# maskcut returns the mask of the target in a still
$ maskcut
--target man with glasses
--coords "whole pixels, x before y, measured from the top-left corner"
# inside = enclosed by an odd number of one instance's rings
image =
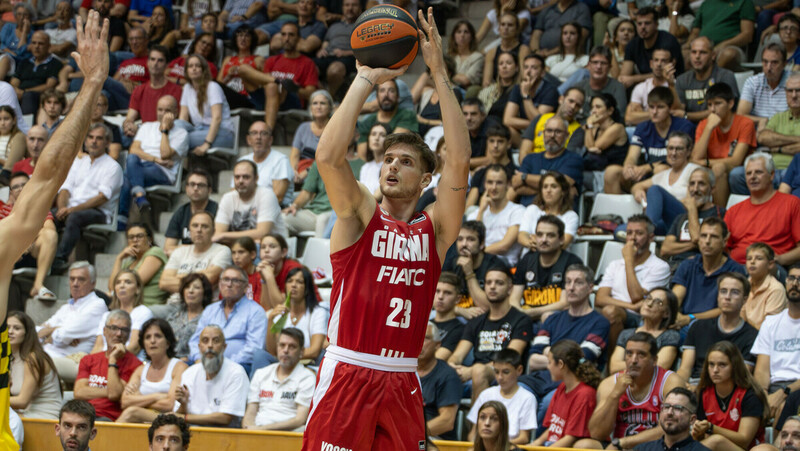
[[[740,272],[726,272],[719,275],[716,282],[717,291],[716,304],[720,315],[704,319],[699,319],[690,326],[682,348],[681,363],[677,373],[692,385],[696,385],[699,381],[707,352],[716,343],[720,341],[728,341],[734,344],[740,351],[746,364],[751,368],[755,366],[755,358],[751,353],[751,347],[757,335],[758,331],[740,317],[740,313],[750,292],[750,284],[746,275]]]
[[[128,33],[128,42],[132,57],[121,62],[119,67],[113,78],[123,84],[128,93],[132,93],[136,87],[149,81],[148,60],[148,55],[149,39],[146,31],[140,27],[133,27]]]
[[[173,214],[165,233],[165,242],[164,249],[168,256],[180,245],[188,245],[193,244],[189,227],[191,217],[197,212],[206,210],[213,218],[216,214],[218,206],[217,202],[209,198],[212,188],[212,178],[208,172],[201,168],[193,168],[186,179],[185,193],[190,200],[178,208]]]
[[[697,420],[696,411],[698,405],[697,396],[691,391],[682,387],[676,387],[671,390],[664,399],[659,418],[659,424],[665,435],[657,440],[641,444],[635,447],[635,451],[661,451],[671,449],[686,451],[708,451],[707,447],[694,440],[691,433],[692,424]]]
[[[248,160],[254,162],[258,169],[258,186],[272,190],[281,205],[286,205],[294,196],[294,188],[293,184],[294,174],[289,158],[284,154],[278,151],[271,151],[271,145],[273,141],[271,128],[263,121],[255,121],[248,130],[247,141],[253,152],[241,157],[239,161]]]
[[[753,345],[752,352],[757,358],[754,374],[755,381],[768,393],[768,400],[771,416],[776,418],[783,408],[784,402],[791,393],[800,389],[800,344],[800,264],[795,264],[789,270],[786,280],[786,286],[788,302],[788,308],[779,314],[768,316],[763,322]]]
[[[262,307],[252,299],[246,297],[248,278],[247,274],[240,268],[235,266],[229,266],[222,272],[220,280],[220,293],[222,301],[211,304],[204,311],[198,322],[197,328],[189,342],[191,361],[197,361],[203,357],[198,345],[203,329],[209,325],[217,325],[223,330],[227,343],[225,350],[225,357],[241,365],[248,373],[252,362],[253,352],[258,349],[263,349],[265,344],[267,320]]]
[[[93,405],[97,413],[97,421],[115,421],[121,415],[121,407],[120,402],[125,386],[133,373],[141,364],[137,357],[126,349],[125,344],[128,340],[131,332],[131,316],[123,310],[112,310],[108,315],[103,332],[107,345],[106,351],[88,355],[81,359],[75,384],[74,393],[75,399],[87,401]]]

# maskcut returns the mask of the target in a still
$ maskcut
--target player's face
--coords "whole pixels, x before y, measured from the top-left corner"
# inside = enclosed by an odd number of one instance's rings
[[[485,116],[480,112],[480,108],[476,105],[466,105],[462,107],[462,112],[466,121],[468,130],[474,132],[478,130],[482,124],[484,120]]]
[[[481,438],[485,440],[491,440],[496,438],[500,432],[500,420],[499,416],[493,407],[487,407],[479,411],[478,418],[478,433]]]
[[[780,432],[779,441],[780,451],[797,451],[800,447],[800,422],[793,420],[787,420],[784,424],[783,428]]]
[[[503,362],[494,362],[493,366],[495,377],[502,390],[507,390],[517,383],[518,378],[521,373],[521,368],[516,368],[511,364]]]
[[[292,369],[297,365],[302,355],[302,346],[292,337],[284,334],[280,334],[278,344],[278,359],[281,366],[288,369]]]
[[[305,299],[306,290],[304,277],[302,272],[298,271],[292,276],[286,279],[285,287],[288,293],[292,299],[297,301],[301,301]]]
[[[70,295],[76,300],[85,296],[94,290],[95,283],[92,282],[87,268],[78,268],[70,271],[69,273]]]
[[[241,268],[245,269],[250,267],[255,259],[256,255],[255,251],[249,251],[239,244],[234,244],[231,249],[231,253],[233,264]]]
[[[104,329],[104,336],[109,349],[116,344],[125,344],[129,338],[131,330],[131,324],[123,319],[121,318],[112,318],[111,320],[107,320]]]
[[[773,261],[769,259],[765,252],[759,248],[746,252],[746,269],[751,278],[762,278],[770,272]]]
[[[438,313],[443,314],[451,312],[454,308],[459,298],[459,294],[456,287],[448,283],[438,282],[436,289],[434,301],[434,308]]]
[[[770,189],[771,185],[772,185],[773,173],[767,170],[764,159],[760,158],[757,158],[752,160],[746,165],[745,174],[747,186],[751,194],[756,193],[763,193]]]
[[[559,235],[558,226],[549,223],[539,222],[536,227],[535,238],[536,236],[537,249],[541,254],[548,255],[552,255],[557,252],[563,244],[563,241]]]
[[[673,137],[667,140],[667,162],[670,166],[679,168],[684,166],[688,161],[689,154],[691,150],[686,146],[686,142],[683,138],[677,137]]]
[[[800,80],[790,78],[787,80],[785,88],[786,94],[787,104],[790,110],[795,111],[800,108]]]
[[[202,282],[196,279],[186,286],[183,291],[183,299],[187,306],[192,307],[201,305],[203,301],[204,292],[204,288]]]
[[[488,198],[496,202],[502,201],[506,196],[508,189],[508,178],[504,171],[488,170],[486,173],[484,182],[485,192]]]
[[[248,163],[235,165],[234,172],[234,185],[236,190],[240,196],[248,196],[248,197],[254,193],[257,187],[257,175],[254,171],[252,165]]]
[[[106,152],[108,145],[108,141],[106,140],[105,129],[101,127],[90,130],[86,138],[84,147],[87,153],[93,158],[97,158]]]
[[[122,303],[126,304],[130,301],[132,303],[137,296],[139,291],[135,277],[130,272],[121,273],[116,279],[114,285],[114,294]]]
[[[697,39],[690,45],[690,59],[693,69],[699,72],[703,72],[708,69],[714,60],[713,50],[706,39]]]
[[[61,442],[62,446],[65,451],[84,451],[88,449],[89,441],[94,439],[97,431],[91,427],[89,419],[75,413],[68,412],[64,412],[61,416],[59,423],[55,425],[55,432]]]
[[[659,422],[663,430],[668,434],[678,434],[689,430],[691,424],[695,418],[694,414],[690,410],[689,401],[687,397],[681,394],[671,393],[664,399],[659,417]]]
[[[706,360],[708,365],[708,372],[710,380],[715,384],[719,384],[731,380],[732,376],[732,367],[731,362],[727,355],[719,351],[713,351],[708,354],[708,356]]]
[[[281,248],[280,243],[275,238],[267,236],[262,239],[260,251],[260,259],[274,265],[283,259],[288,251]]]
[[[213,225],[212,220],[208,215],[200,214],[191,219],[189,227],[190,231],[190,235],[193,243],[202,245],[210,243],[210,240],[213,234]]]
[[[166,355],[169,344],[161,329],[158,325],[153,324],[144,331],[144,347],[147,354],[151,359],[155,356],[159,356]]]
[[[650,348],[648,343],[642,342],[628,341],[626,345],[625,355],[626,371],[633,378],[637,377],[647,370],[651,370],[654,364],[653,358],[650,354]]]
[[[717,299],[718,305],[722,313],[729,313],[738,314],[745,301],[744,288],[741,282],[731,277],[726,277],[720,281],[718,289],[718,295]]]
[[[147,64],[150,74],[159,76],[163,75],[166,69],[167,65],[167,61],[165,55],[158,51],[151,51],[149,55]]]
[[[412,198],[416,201],[420,192],[427,184],[423,185],[423,175],[419,159],[418,153],[403,145],[395,145],[385,152],[381,169],[380,186],[383,195],[392,198]],[[427,174],[427,180],[429,181],[431,175]]]
[[[481,253],[482,249],[477,232],[468,229],[462,228],[459,232],[457,239],[457,243],[458,255],[465,256],[475,257]]]
[[[26,331],[24,325],[20,320],[15,317],[10,316],[7,320],[9,343],[12,349],[18,349],[22,343],[24,339]]]
[[[182,435],[179,427],[173,424],[170,424],[159,427],[154,431],[152,443],[150,445],[150,451],[176,451],[188,449],[188,445],[184,446]]]
[[[501,303],[507,300],[511,287],[511,282],[505,273],[498,271],[490,271],[486,274],[484,288],[487,298],[490,303]]]
[[[564,290],[566,293],[566,299],[569,305],[579,304],[587,301],[590,293],[591,293],[593,285],[591,281],[587,280],[585,274],[580,271],[568,271],[565,276]]]

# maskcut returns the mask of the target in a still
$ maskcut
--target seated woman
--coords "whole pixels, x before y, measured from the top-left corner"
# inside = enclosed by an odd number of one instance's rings
[[[54,363],[50,357],[44,350],[38,338],[33,320],[25,313],[18,311],[13,311],[8,313],[7,324],[11,358],[9,367],[11,383],[10,394],[10,406],[21,416],[31,418],[57,419],[63,402],[59,378]]]
[[[477,48],[478,43],[475,30],[471,23],[466,20],[459,20],[454,27],[448,41],[448,55],[455,61],[455,72],[451,79],[459,86],[467,92],[467,97],[474,96],[477,94],[478,90],[470,87],[480,88],[482,80],[482,73],[484,62],[484,55]]]
[[[502,122],[503,114],[512,89],[517,81],[519,70],[519,66],[516,59],[512,53],[498,50],[496,80],[494,83],[489,84],[480,91],[477,98],[487,107],[488,115],[494,117],[497,121]]]
[[[382,199],[382,194],[380,190],[380,171],[383,163],[384,155],[384,141],[389,132],[385,125],[377,122],[371,129],[367,141],[367,145],[368,149],[366,163],[363,165],[359,174],[359,180],[373,195],[378,202]]]
[[[502,23],[500,20],[503,14],[507,13],[517,18],[519,30],[522,30],[522,42],[527,43],[530,38],[530,31],[531,13],[526,7],[528,2],[521,0],[494,0],[492,9],[488,11],[477,33],[474,32],[476,45],[484,40],[491,30],[490,38],[493,40],[486,47],[483,51],[488,52],[499,44],[502,38]]]
[[[245,296],[258,302],[261,298],[262,284],[261,279],[261,275],[256,269],[254,263],[257,253],[256,245],[252,238],[248,237],[239,237],[231,246],[231,255],[233,264],[244,270],[248,275],[249,280],[247,290]]]
[[[322,350],[327,333],[327,326],[329,318],[328,310],[318,305],[313,276],[307,268],[299,267],[289,271],[286,278],[287,297],[291,300],[288,307],[284,304],[278,305],[267,313],[268,323],[267,327],[266,350],[273,356],[277,356],[278,334],[272,331],[272,327],[283,315],[288,315],[283,327],[295,327],[302,331],[305,338],[303,354],[301,358],[316,361]]]
[[[729,341],[721,341],[714,344],[707,353],[697,390],[698,396],[697,420],[692,427],[692,437],[714,451],[747,450],[759,443],[764,443],[765,435],[764,427],[769,412],[767,399],[765,393],[756,383],[749,371],[738,348]]]
[[[585,171],[603,171],[608,165],[613,164],[622,166],[627,155],[629,145],[628,138],[615,98],[606,92],[592,97],[590,114],[584,126],[584,144],[586,151],[583,157]]]
[[[573,198],[569,182],[563,174],[553,171],[548,171],[540,179],[538,193],[532,204],[526,208],[524,218],[517,237],[519,244],[529,251],[536,251],[535,231],[539,218],[547,214],[557,216],[565,224],[565,233],[563,249],[568,248],[576,234],[579,223],[578,215],[572,210]]]
[[[188,368],[187,364],[175,357],[176,338],[168,322],[160,318],[152,318],[142,325],[142,333],[139,339],[139,345],[144,351],[146,358],[143,365],[139,366],[132,374],[121,397],[121,405],[123,412],[116,421],[120,423],[151,423],[160,413],[173,411],[175,401],[175,392],[180,383],[183,372]]]
[[[596,406],[596,389],[603,378],[592,362],[586,362],[581,346],[571,340],[560,340],[551,347],[548,356],[548,370],[553,381],[562,381],[557,388],[550,402],[542,425],[547,429],[533,442],[534,446],[572,447],[578,439],[591,437],[587,426]]]
[[[417,119],[419,126],[419,135],[425,137],[432,128],[442,125],[441,110],[439,106],[439,96],[435,89],[428,70],[420,75],[411,90],[412,99],[416,107]],[[447,75],[451,80],[455,72],[455,61],[450,57],[445,55],[444,60]],[[464,97],[464,91],[456,84],[454,83],[453,91],[460,104]]]
[[[155,245],[153,233],[149,225],[142,223],[130,223],[127,228],[126,234],[128,245],[117,255],[109,280],[109,292],[115,292],[114,284],[120,271],[129,269],[136,272],[143,286],[142,294],[143,304],[151,308],[158,313],[162,313],[164,305],[170,293],[159,289],[159,281],[165,265],[168,259],[164,251]]]
[[[775,252],[769,245],[762,242],[756,242],[747,247],[746,254],[746,270],[748,274],[751,288],[747,299],[740,313],[741,317],[752,326],[759,330],[766,316],[777,314],[786,308],[788,300],[785,286],[772,275],[775,268]]]
[[[519,448],[512,444],[509,438],[508,431],[509,422],[506,408],[500,401],[488,401],[479,408],[474,443],[472,450],[477,451],[504,451],[519,450]]]
[[[161,45],[171,51],[174,49],[175,41],[168,38],[169,33],[174,30],[172,20],[172,16],[164,5],[160,5],[154,6],[150,17],[143,21],[141,26],[146,32],[149,39],[149,47],[156,45]]]
[[[182,279],[179,291],[180,301],[177,308],[167,319],[176,337],[175,356],[186,362],[190,354],[189,341],[194,333],[203,310],[212,302],[213,288],[207,277],[201,273],[190,273]]]
[[[588,63],[589,58],[584,53],[584,44],[581,38],[581,26],[574,22],[570,22],[561,26],[560,43],[555,54],[548,56],[545,61],[545,64],[551,74],[555,76],[562,82],[566,81],[570,76],[578,70],[584,68]]]
[[[678,303],[677,298],[672,291],[665,288],[655,288],[646,296],[639,312],[643,320],[642,325],[637,328],[625,329],[620,334],[613,352],[609,360],[608,369],[611,374],[622,371],[626,368],[625,361],[625,347],[630,337],[637,332],[646,332],[655,337],[658,345],[657,365],[665,369],[671,369],[678,354],[680,339],[680,333],[671,327],[674,323],[678,313]]]
[[[496,47],[487,51],[484,62],[482,87],[488,87],[498,75],[499,65],[499,56],[504,53],[511,54],[518,66],[522,67],[522,62],[527,54],[530,53],[530,48],[519,41],[520,34],[519,21],[513,13],[505,12],[500,17],[500,44]],[[484,105],[489,105],[485,101]]]
[[[233,109],[244,108],[251,108],[263,110],[265,104],[264,89],[243,79],[239,75],[239,69],[240,65],[247,65],[255,69],[262,68],[264,64],[264,58],[254,54],[257,44],[257,37],[255,31],[246,24],[236,29],[232,42],[233,46],[236,50],[236,54],[225,57],[222,63],[220,73],[214,78],[223,86],[228,102]]]
[[[197,54],[203,57],[209,66],[210,78],[215,79],[219,73],[216,65],[218,61],[217,56],[217,49],[213,33],[203,32],[196,37],[191,43],[188,48],[186,54],[180,56],[171,61],[167,67],[167,76],[168,80],[184,86],[187,82],[185,75],[186,61],[190,55]]]
[[[318,90],[311,94],[308,109],[312,120],[299,125],[294,136],[290,156],[290,161],[295,173],[294,184],[302,184],[308,173],[308,168],[313,164],[320,137],[326,126],[333,112],[333,100],[329,92],[325,90]]]
[[[94,346],[90,354],[106,351],[107,345],[103,332],[109,312],[117,309],[125,310],[131,316],[131,329],[128,343],[126,345],[127,350],[135,355],[140,352],[139,336],[142,325],[153,317],[153,313],[147,306],[143,305],[143,285],[138,273],[130,269],[123,269],[118,272],[113,280],[113,291],[112,300],[109,306],[109,311],[103,314],[99,323],[98,331]]]
[[[666,143],[666,163],[670,166],[669,170],[662,171],[643,181],[637,183],[632,187],[631,192],[636,200],[645,207],[645,212],[655,225],[655,234],[663,236],[676,217],[687,211],[680,200],[687,198],[689,179],[693,171],[702,167],[689,161],[693,146],[692,136],[680,131],[674,131],[669,134]]]
[[[285,302],[285,283],[287,274],[291,270],[302,266],[297,260],[287,257],[288,251],[288,244],[282,235],[271,233],[264,236],[260,243],[260,262],[256,270],[261,274],[263,282],[260,303],[265,310],[269,310]]]
[[[26,135],[18,128],[16,114],[13,108],[8,105],[0,105],[0,166],[2,170],[11,172],[13,165],[25,157],[26,149]]]
[[[609,47],[612,53],[611,64],[609,75],[616,80],[620,75],[622,63],[624,62],[625,49],[627,45],[636,35],[635,24],[631,19],[621,19],[611,33],[613,37],[610,41],[606,40],[603,44]]]

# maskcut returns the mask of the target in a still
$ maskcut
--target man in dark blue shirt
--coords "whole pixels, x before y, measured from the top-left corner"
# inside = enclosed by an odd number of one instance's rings
[[[676,387],[671,390],[664,399],[659,417],[659,425],[664,432],[664,436],[657,440],[640,444],[633,449],[639,451],[706,451],[709,449],[692,438],[691,431],[692,425],[696,419],[696,410],[698,405],[696,395],[691,391],[683,387]]]
[[[418,373],[420,380],[423,398],[425,419],[428,429],[428,435],[447,440],[457,440],[455,425],[456,416],[462,393],[462,385],[457,372],[444,361],[436,358],[435,355],[442,342],[441,332],[435,324],[429,321],[418,364]]]

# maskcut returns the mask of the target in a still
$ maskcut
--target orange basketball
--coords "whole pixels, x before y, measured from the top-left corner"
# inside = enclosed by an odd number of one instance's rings
[[[356,22],[354,30],[351,35],[351,46],[357,60],[366,66],[395,69],[411,63],[416,57],[419,45],[416,23],[414,19],[406,10],[390,4],[375,6],[362,13]]]

